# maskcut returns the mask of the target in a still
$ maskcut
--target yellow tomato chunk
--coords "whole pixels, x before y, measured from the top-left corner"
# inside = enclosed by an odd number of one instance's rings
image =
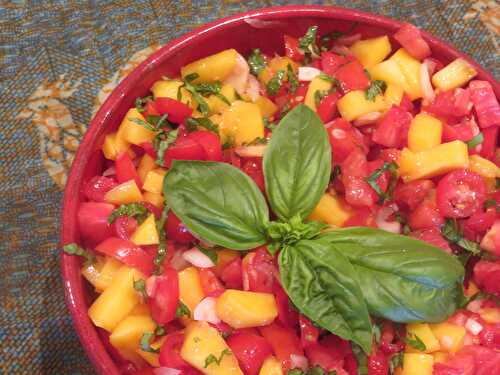
[[[154,245],[159,244],[159,237],[156,225],[154,214],[150,214],[146,220],[140,225],[137,228],[134,232],[131,237],[131,241],[135,244],[140,246],[143,245]]]
[[[433,333],[429,325],[425,323],[415,323],[406,325],[407,332],[407,336],[411,339],[416,339],[416,337],[422,341],[425,347],[424,353],[431,353],[440,350],[440,346],[439,342]],[[420,352],[419,350],[406,343],[406,352]]]
[[[216,310],[219,318],[234,328],[243,328],[263,326],[271,323],[276,317],[278,313],[275,299],[273,295],[268,293],[258,293],[238,290],[228,289],[222,295],[218,297],[216,304]]]
[[[236,101],[222,113],[222,120],[219,126],[220,131],[224,141],[233,141],[236,146],[251,142],[258,138],[264,138],[264,125],[259,106],[257,104],[245,102],[239,100]]]
[[[133,282],[145,278],[140,272],[135,269],[126,266],[122,266],[115,274],[111,283],[97,299],[93,303],[89,309],[88,314],[94,325],[102,328],[110,332],[114,330],[118,323],[128,315],[140,301],[140,297],[133,287]]]
[[[428,114],[420,113],[412,120],[408,134],[408,146],[411,151],[415,152],[430,149],[441,144],[442,130],[443,126],[440,120]]]
[[[259,372],[259,375],[283,375],[283,372],[281,364],[274,356],[269,356],[269,357],[265,359]]]
[[[390,54],[391,50],[391,45],[387,36],[379,37],[361,40],[358,41],[353,44],[350,49],[356,58],[360,61],[363,66],[367,68],[372,66],[381,62]]]
[[[434,354],[433,352],[434,363],[443,363],[447,362],[448,358],[449,358],[449,354],[445,352],[435,352]]]
[[[432,80],[433,85],[440,90],[445,91],[453,89],[462,86],[478,74],[474,67],[469,64],[468,62],[461,58],[458,58],[452,62],[439,71],[433,75]]]
[[[198,304],[205,296],[202,288],[198,269],[194,267],[189,267],[178,273],[179,281],[179,297],[182,302],[193,312],[195,308]]]
[[[237,51],[234,49],[228,49],[193,62],[181,68],[181,74],[183,78],[191,74],[196,73],[200,76],[192,82],[196,83],[220,81],[230,75],[236,64],[237,56]]]
[[[143,199],[141,192],[139,188],[134,180],[129,180],[115,187],[106,193],[104,198],[107,203],[111,203],[117,205],[137,202],[141,202]]]
[[[368,113],[382,111],[386,109],[386,105],[383,95],[377,95],[374,101],[368,100],[365,95],[365,91],[359,90],[355,90],[348,93],[338,100],[337,105],[339,111],[341,115],[345,120],[350,121],[354,120],[359,117]]]
[[[317,77],[313,78],[308,87],[304,101],[304,104],[316,112],[316,97],[318,92],[322,95],[327,94],[332,87],[332,83],[317,76]]]
[[[388,59],[397,63],[403,74],[405,76],[406,86],[404,87],[411,100],[414,100],[418,98],[422,97],[422,92],[420,82],[420,69],[421,63],[410,55],[403,47],[394,54]]]
[[[310,220],[315,220],[340,227],[353,215],[353,211],[351,209],[344,200],[343,198],[326,193],[324,193],[317,205],[309,217]]]
[[[433,367],[434,361],[433,356],[428,354],[405,353],[403,359],[403,369],[401,373],[403,375],[432,375],[433,371]]]
[[[437,339],[439,340],[442,351],[447,351],[451,353],[455,353],[463,347],[466,331],[464,327],[450,323],[444,322],[445,323],[431,324],[430,326],[432,331]]]
[[[186,329],[183,344],[180,351],[181,357],[188,363],[202,372],[207,375],[243,375],[237,360],[218,331],[205,322],[192,322]],[[209,360],[212,358],[216,360]]]
[[[143,121],[145,122],[146,120],[139,111],[135,108],[131,108],[127,112],[122,121],[117,132],[117,137],[122,139],[130,143],[135,145],[139,145],[146,142],[151,142],[157,133],[148,129],[144,126],[137,123]]]

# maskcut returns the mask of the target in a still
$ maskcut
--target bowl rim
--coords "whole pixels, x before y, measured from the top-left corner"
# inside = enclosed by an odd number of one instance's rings
[[[106,124],[112,112],[118,108],[126,93],[134,87],[139,78],[160,63],[168,59],[184,46],[210,33],[219,31],[231,26],[240,24],[249,19],[272,20],[287,18],[308,17],[340,19],[345,20],[358,20],[362,23],[391,30],[395,30],[401,26],[402,22],[383,16],[357,10],[333,6],[309,5],[287,5],[264,8],[240,13],[219,19],[203,25],[170,41],[150,56],[121,81],[109,96],[92,119],[78,149],[68,175],[61,211],[60,249],[65,244],[74,242],[76,237],[76,211],[79,200],[79,192],[85,166],[89,160],[101,128]],[[64,286],[65,301],[81,344],[98,374],[120,374],[117,366],[105,348],[88,316],[77,259],[61,251],[60,267]],[[422,30],[423,37],[435,48],[455,58],[462,57],[472,64],[483,77],[491,83],[496,95],[500,97],[500,85],[491,74],[468,56],[460,52],[448,43]]]

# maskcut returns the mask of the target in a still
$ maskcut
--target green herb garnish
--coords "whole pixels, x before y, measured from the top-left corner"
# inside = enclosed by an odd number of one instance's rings
[[[309,55],[315,57],[319,57],[320,52],[318,47],[316,43],[316,38],[318,26],[312,26],[308,28],[308,29],[305,35],[298,40],[298,46],[300,50],[305,54],[303,55]]]
[[[150,344],[151,340],[155,337],[154,333],[148,332],[147,332],[142,335],[140,342],[140,349],[143,351],[153,353],[159,353],[161,349],[156,349],[152,348]]]
[[[137,280],[133,280],[133,288],[142,295],[142,296],[145,300],[147,297],[145,282],[145,280],[144,279],[141,279]]]
[[[219,366],[222,360],[225,355],[232,355],[232,352],[228,349],[227,348],[223,350],[218,358],[213,354],[211,354],[205,359],[205,363],[204,368],[207,368],[209,365],[214,363],[215,364],[218,366]]]
[[[164,166],[165,161],[164,160],[164,155],[167,150],[177,139],[179,129],[178,128],[163,134],[161,138],[155,138],[154,143],[153,141],[153,146],[157,152],[157,158],[156,163],[161,166]]]
[[[281,70],[280,70],[275,73],[275,74],[269,81],[266,86],[266,90],[268,94],[272,96],[276,95],[281,88],[282,84],[283,84],[283,80],[285,76],[285,71]]]
[[[387,88],[387,85],[385,81],[381,80],[375,80],[370,83],[370,85],[365,92],[365,98],[370,101],[375,101],[376,97],[379,95],[384,94]]]
[[[484,136],[482,132],[479,132],[478,134],[466,142],[467,145],[469,149],[471,149],[483,143],[484,139]]]
[[[84,265],[87,266],[91,264],[95,261],[95,256],[90,252],[79,246],[75,243],[71,243],[63,246],[63,251],[67,254],[71,255],[75,255],[83,257],[86,259]]]
[[[367,177],[365,179],[368,184],[374,189],[377,194],[379,198],[379,204],[381,204],[386,200],[392,197],[393,190],[397,182],[397,173],[398,165],[393,162],[384,162],[383,166],[377,169]],[[382,175],[385,171],[389,171],[391,175],[391,180],[387,189],[385,192],[381,189],[377,182],[377,181]]]
[[[160,219],[156,221],[156,227],[159,237],[159,241],[157,253],[153,261],[155,267],[154,274],[157,275],[161,275],[163,271],[162,264],[167,254],[167,245],[166,238],[165,223],[167,219],[169,210],[168,204],[165,204]]]
[[[112,224],[118,217],[122,216],[126,216],[131,217],[136,219],[139,224],[143,222],[151,212],[143,205],[139,203],[130,203],[128,204],[123,204],[118,207],[112,211],[107,220],[109,224]]]
[[[420,337],[415,334],[411,334],[406,337],[405,342],[409,345],[415,349],[420,351],[423,352],[426,350],[426,346],[422,340],[421,341]]]
[[[480,254],[481,250],[480,246],[475,242],[465,239],[461,230],[456,220],[450,219],[446,219],[445,224],[441,230],[442,235],[451,243],[459,246],[463,249],[475,255]]]
[[[189,308],[183,302],[179,300],[178,303],[178,305],[176,309],[176,318],[181,318],[179,317],[186,316],[187,318],[191,318],[191,312]]]
[[[266,67],[266,64],[261,52],[260,49],[253,49],[250,54],[247,60],[251,73],[256,76]]]
[[[194,118],[191,117],[186,120],[186,124],[188,131],[195,131],[198,127],[202,127],[217,134],[219,134],[219,130],[218,126],[211,121],[208,117],[204,117]]]
[[[145,110],[145,106],[149,101],[153,101],[153,97],[151,96],[145,96],[147,97],[140,98],[136,98],[135,102],[135,106],[139,113],[143,113]]]
[[[287,77],[289,84],[289,88],[290,92],[295,93],[299,86],[299,83],[297,75],[295,74],[291,65],[289,64],[288,63],[287,70]]]

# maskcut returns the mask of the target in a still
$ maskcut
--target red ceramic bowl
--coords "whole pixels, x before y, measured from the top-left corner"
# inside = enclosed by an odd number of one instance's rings
[[[135,98],[145,96],[153,83],[164,75],[171,76],[178,74],[181,66],[202,57],[230,48],[235,48],[244,55],[252,48],[260,48],[265,52],[283,54],[283,34],[287,33],[293,36],[302,36],[309,25],[318,25],[321,33],[337,30],[346,32],[354,21],[359,23],[355,32],[361,32],[364,38],[387,34],[392,35],[400,26],[399,22],[375,15],[357,11],[334,7],[312,6],[290,6],[264,9],[233,16],[210,23],[170,42],[135,69],[111,94],[92,121],[74,160],[65,190],[62,218],[61,245],[80,241],[76,219],[77,208],[82,199],[81,188],[83,182],[102,171],[103,158],[100,149],[105,135],[117,127],[128,109],[133,106]],[[80,274],[80,263],[78,258],[63,254],[61,260],[62,273],[64,282],[66,303],[71,313],[76,331],[87,354],[99,374],[120,374],[118,365],[107,351],[96,329],[87,316],[89,297],[85,283]],[[432,48],[433,55],[446,64],[459,56],[467,59],[478,71],[478,79],[488,80],[493,86],[497,97],[500,97],[500,84],[482,68],[448,44],[423,32],[425,38]]]

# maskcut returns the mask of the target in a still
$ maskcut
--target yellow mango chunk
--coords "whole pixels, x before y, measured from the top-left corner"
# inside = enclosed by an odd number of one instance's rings
[[[154,214],[150,214],[144,222],[138,226],[134,232],[131,237],[131,241],[135,244],[140,246],[143,245],[152,245],[159,244],[159,237],[156,225]]]
[[[388,86],[391,84],[401,87],[405,91],[410,91],[410,87],[403,72],[399,66],[397,62],[389,59],[369,68],[368,70],[373,80],[382,80],[386,82]]]
[[[149,306],[145,303],[140,303],[131,311],[130,315],[150,315],[150,311]]]
[[[181,68],[181,74],[184,79],[189,74],[197,73],[199,76],[193,83],[208,82],[221,81],[230,75],[236,64],[238,52],[234,49],[228,49],[193,62]]]
[[[150,142],[155,138],[156,132],[150,130],[134,121],[147,121],[136,108],[130,108],[124,117],[118,129],[117,133],[117,137],[135,145],[139,145],[146,142]]]
[[[465,328],[461,326],[445,322],[441,323],[435,324],[430,324],[431,329],[433,333],[440,343],[441,349],[442,351],[446,351],[454,354],[462,348],[464,344],[464,339],[466,332]]]
[[[286,72],[288,68],[288,65],[290,65],[294,73],[298,73],[298,64],[294,61],[288,57],[284,56],[276,56],[270,60],[268,66],[275,72],[282,70]],[[285,82],[287,79],[287,77],[285,77]]]
[[[432,82],[434,86],[442,91],[445,91],[460,87],[467,83],[470,80],[478,74],[474,67],[469,64],[468,62],[461,58],[458,58],[452,62],[433,75]]]
[[[392,83],[389,83],[386,90],[384,94],[384,99],[389,110],[391,106],[399,106],[401,102],[404,95],[404,91],[402,87]]]
[[[222,250],[216,250],[217,256],[217,262],[215,266],[214,270],[216,274],[220,275],[220,274],[225,266],[236,258],[240,257],[240,252],[232,250],[224,249]]]
[[[140,349],[137,349],[136,352],[138,354],[150,365],[153,367],[160,367],[159,358],[159,353],[149,352],[144,351]],[[157,340],[151,343],[150,346],[153,349],[159,350],[165,341],[165,335]]]
[[[408,134],[408,146],[411,151],[416,152],[433,148],[441,144],[442,130],[443,126],[440,120],[430,115],[424,113],[420,113],[412,120]]]
[[[336,196],[326,193],[320,198],[320,200],[317,205],[307,219],[319,221],[340,227],[353,215],[353,211],[348,205],[342,197]]]
[[[158,193],[153,193],[147,191],[143,193],[143,197],[144,201],[148,202],[159,208],[162,208],[164,203],[164,199],[163,195]]]
[[[198,269],[194,267],[189,267],[178,273],[179,281],[179,297],[182,302],[193,312],[195,308],[198,304],[205,296],[202,288],[200,279]]]
[[[386,105],[383,95],[377,95],[374,101],[367,100],[365,96],[365,91],[359,90],[353,90],[348,93],[338,100],[337,105],[339,111],[341,115],[345,120],[350,121],[354,120],[359,117],[368,113],[382,111],[386,109]]]
[[[444,352],[435,352],[433,353],[434,363],[444,363],[448,361],[449,355],[448,353]]]
[[[471,297],[476,294],[480,291],[476,284],[471,280],[469,280],[468,285],[469,286],[465,289],[464,287],[464,295],[467,297]]]
[[[236,358],[218,331],[205,322],[192,322],[186,329],[183,343],[180,352],[182,358],[191,365],[207,375],[243,375]],[[216,359],[219,363],[213,362],[207,363],[208,357]]]
[[[210,95],[206,100],[207,104],[209,108],[209,112],[212,114],[220,113],[229,106],[225,101],[221,100],[218,96],[214,95]],[[221,87],[221,94],[231,103],[236,100],[236,91],[230,84],[226,84]]]
[[[434,335],[429,325],[425,323],[414,323],[412,324],[407,324],[406,328],[407,330],[407,336],[411,339],[415,339],[415,335],[423,342],[426,348],[424,353],[431,353],[440,350],[440,343]],[[419,353],[420,351],[407,343],[406,346],[406,351],[409,352]]]
[[[259,293],[229,289],[217,298],[216,307],[217,314],[219,318],[234,328],[243,328],[263,326],[271,323],[276,317],[278,313],[275,299],[273,295],[268,293]]]
[[[133,282],[145,278],[140,272],[133,268],[122,266],[115,274],[111,283],[97,299],[93,303],[88,310],[88,314],[94,325],[103,328],[109,332],[113,331],[118,324],[129,314],[140,301],[140,297],[133,287]]]
[[[85,278],[94,286],[97,292],[101,292],[107,288],[111,284],[114,275],[122,265],[122,263],[115,259],[110,257],[97,257],[97,263],[82,267],[82,273]]]
[[[145,181],[146,176],[149,172],[157,167],[156,164],[155,159],[146,153],[145,153],[141,159],[137,168],[137,172],[143,184]]]
[[[120,138],[117,138],[116,132],[113,132],[106,135],[104,141],[102,148],[103,153],[106,159],[112,160],[116,159],[118,155],[126,151],[130,157],[133,158],[135,157],[135,153],[130,149],[130,145],[131,144]]]
[[[500,168],[495,164],[489,160],[482,157],[476,154],[469,156],[469,170],[476,173],[485,178],[496,178],[500,177]]]
[[[354,43],[350,48],[351,51],[354,55],[361,63],[366,69],[381,62],[390,54],[391,50],[391,45],[387,36],[382,36],[380,37],[372,38],[368,39],[360,40]]]
[[[409,353],[405,353],[403,359],[403,369],[400,375],[432,375],[433,369],[434,360],[432,355],[426,354]]]
[[[140,340],[144,333],[149,332],[155,332],[156,324],[150,316],[146,315],[129,315],[118,324],[109,337],[110,343],[117,349],[127,350],[135,352],[139,347]]]
[[[418,152],[415,153],[406,148],[403,149],[398,160],[399,172],[403,180],[407,182],[423,178],[429,178],[444,174],[456,169],[467,168],[468,164],[468,152],[467,145],[461,141],[453,141],[441,144],[431,149]]]
[[[316,107],[315,98],[316,92],[321,92],[319,93],[328,92],[332,87],[332,83],[317,76],[311,81],[308,87],[304,101],[304,104],[316,112]]]
[[[406,83],[405,90],[409,96],[412,101],[423,96],[420,84],[420,69],[421,63],[410,55],[403,47],[394,54],[388,59],[397,63],[402,72],[405,77]]]
[[[134,180],[129,180],[115,187],[106,193],[104,198],[107,203],[111,203],[117,205],[137,202],[141,202],[143,199],[141,192],[139,188]]]
[[[488,323],[492,324],[496,324],[500,323],[500,309],[498,308],[491,307],[489,308],[482,308],[479,312],[480,315],[482,319]]]
[[[251,142],[257,138],[261,138],[264,137],[264,125],[259,106],[256,104],[237,100],[228,108],[222,113],[222,120],[219,125],[219,129],[222,135],[223,141],[229,140],[233,140],[236,146]]]
[[[184,88],[180,88],[184,84],[181,80],[174,79],[170,80],[161,80],[157,81],[152,85],[151,90],[155,99],[163,97],[179,100],[178,97],[179,88],[181,96],[180,101],[188,105],[193,109],[196,109],[198,105],[193,99],[191,93]]]
[[[281,364],[274,356],[268,356],[263,363],[259,372],[259,375],[283,375],[283,372]]]
[[[264,96],[259,96],[255,102],[255,104],[259,106],[261,113],[263,117],[267,118],[271,117],[277,112],[278,108],[271,100]]]
[[[265,86],[273,77],[275,73],[269,66],[266,66],[265,68],[260,71],[258,75],[258,79],[261,84]]]
[[[144,182],[143,186],[143,190],[148,192],[160,194],[163,190],[163,183],[164,177],[167,171],[161,168],[157,168],[152,170],[147,173]]]

